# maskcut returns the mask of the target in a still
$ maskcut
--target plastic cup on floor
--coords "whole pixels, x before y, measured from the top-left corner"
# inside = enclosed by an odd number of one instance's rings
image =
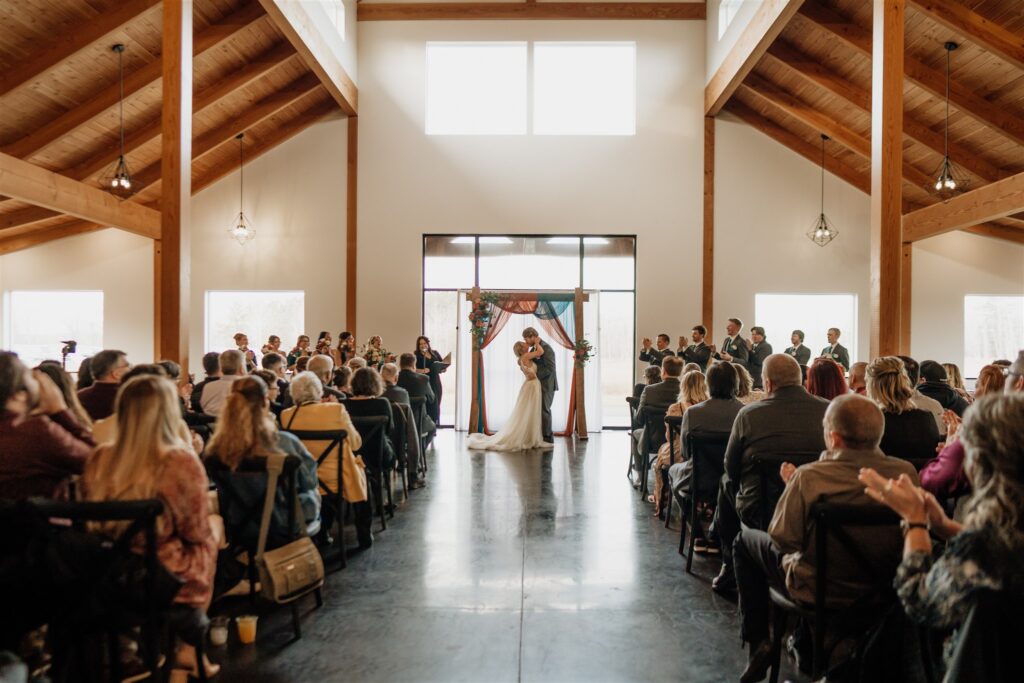
[[[230,619],[224,616],[219,616],[211,619],[209,635],[211,645],[216,646],[222,646],[226,644],[228,639],[228,630]]]
[[[254,615],[244,615],[236,618],[236,623],[240,642],[244,644],[250,644],[255,642],[256,638],[257,621],[258,617]]]

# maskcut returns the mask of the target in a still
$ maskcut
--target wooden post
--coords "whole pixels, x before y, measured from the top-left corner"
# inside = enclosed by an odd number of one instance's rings
[[[575,375],[575,399],[576,421],[576,433],[579,439],[584,440],[589,438],[587,427],[585,402],[584,383],[585,368],[579,368]],[[575,288],[574,305],[575,339],[580,340],[584,338],[583,303],[588,297],[581,288]]]
[[[911,356],[912,284],[912,269],[913,243],[903,242],[902,248],[901,293],[901,304],[900,319],[901,323],[900,338],[900,351],[901,355]]]
[[[904,42],[905,0],[874,0],[873,13],[872,72],[871,195],[871,331],[870,356],[895,355],[900,351],[901,322],[902,202]]]
[[[471,398],[469,423],[469,433],[479,433],[477,427],[480,414],[478,389],[479,383],[479,363],[482,351],[477,348],[471,332],[471,343],[473,343],[471,362]],[[480,298],[480,291],[479,287],[474,287],[467,297],[473,307]]]
[[[702,284],[702,323],[710,334],[713,329],[714,261],[714,186],[715,164],[715,118],[705,116],[704,124],[703,206]]]
[[[154,243],[154,288],[155,358],[177,360],[187,373],[188,357],[189,287],[192,109],[192,2],[164,2],[162,8],[163,17],[161,134],[162,138],[161,173],[161,238]]]
[[[347,122],[347,173],[346,206],[347,213],[346,230],[346,329],[356,335],[357,321],[357,245],[358,241],[357,228],[358,147],[358,118],[350,115]]]

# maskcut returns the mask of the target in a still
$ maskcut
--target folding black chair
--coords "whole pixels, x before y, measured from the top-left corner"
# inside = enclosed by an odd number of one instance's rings
[[[427,410],[427,401],[426,397],[420,396],[410,398],[410,404],[420,441],[420,459],[419,468],[422,472],[426,472],[426,451],[428,443],[428,436],[425,429],[427,422],[428,415]]]
[[[666,436],[670,451],[669,468],[675,463],[676,459],[675,447],[676,443],[676,435],[681,433],[682,416],[666,416],[665,421],[667,431]],[[672,502],[673,496],[671,490],[668,474],[668,469],[662,472],[655,471],[655,475],[661,477],[663,482],[663,491],[667,492],[667,507],[665,513],[665,528],[670,528],[670,524],[672,511]]]
[[[667,409],[657,409],[649,407],[645,407],[642,415],[638,416],[644,421],[644,442],[641,446],[640,452],[643,456],[641,475],[641,500],[646,499],[649,492],[648,484],[649,474],[652,462],[651,454],[656,456],[659,449],[666,441],[666,426],[665,422]]]
[[[309,447],[309,442],[327,442],[327,446],[317,457],[318,477],[318,485],[325,493],[322,498],[330,503],[337,526],[335,539],[340,559],[340,568],[345,568],[347,564],[344,542],[344,509],[343,465],[344,443],[348,435],[344,429],[328,430],[313,430],[283,429],[293,435]],[[335,460],[337,468],[337,484],[334,490],[325,483],[320,475],[320,471],[332,453],[336,456]],[[331,524],[323,518],[320,540],[327,538]],[[287,468],[283,475],[290,476]]]
[[[372,416],[351,416],[353,425],[361,436],[362,446],[355,452],[361,455],[366,465],[368,477],[371,481],[379,512],[382,531],[387,529],[385,514],[384,496],[385,482],[387,486],[389,504],[391,500],[390,477],[386,476],[384,459],[385,455],[384,440],[388,438],[386,427],[388,423],[388,417],[383,415]]]
[[[782,640],[790,615],[802,616],[811,627],[813,634],[812,681],[825,678],[830,653],[826,652],[825,641],[829,623],[857,624],[856,630],[861,632],[885,613],[885,607],[897,599],[891,584],[899,557],[894,558],[893,572],[888,575],[880,575],[880,570],[868,560],[862,550],[848,533],[851,528],[892,526],[897,535],[900,518],[889,508],[878,505],[831,504],[823,495],[811,508],[810,512],[815,521],[815,603],[809,606],[798,603],[774,589],[770,590],[773,614],[773,630],[771,683],[777,683],[778,679]],[[838,609],[829,607],[827,603],[827,585],[830,556],[830,538],[834,549],[841,548],[864,575],[872,580],[875,586],[871,593],[864,596],[851,606]]]
[[[720,480],[724,473],[724,457],[729,438],[729,432],[709,433],[691,433],[686,434],[686,450],[692,463],[688,501],[689,505],[685,505],[682,497],[680,502],[683,513],[680,532],[679,553],[683,554],[686,547],[686,572],[691,573],[697,529],[700,524],[699,507],[701,503],[714,506],[717,501]],[[686,540],[688,523],[691,527],[690,540],[687,549]]]
[[[804,464],[816,461],[820,458],[820,451],[793,451],[785,453],[767,453],[754,455],[753,459],[758,471],[760,490],[760,518],[758,528],[766,531],[770,522],[779,499],[785,487],[779,472],[782,463],[788,462],[798,467]]]
[[[630,455],[627,470],[627,478],[632,481],[632,473],[635,469],[639,470],[639,464],[635,460],[634,454],[639,450],[639,444],[633,432],[642,427],[638,420],[637,412],[639,404],[639,398],[632,396],[627,396],[626,401],[629,407],[630,417],[630,428],[629,432],[631,441],[630,448]]]

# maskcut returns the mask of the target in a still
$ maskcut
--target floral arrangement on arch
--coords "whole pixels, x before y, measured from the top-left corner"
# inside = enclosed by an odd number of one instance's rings
[[[478,299],[474,300],[469,317],[471,324],[471,332],[473,340],[473,350],[479,350],[482,346],[491,317],[492,305],[497,304],[501,296],[492,292],[481,292]]]
[[[575,342],[574,354],[575,367],[582,368],[596,355],[596,351],[589,341],[585,338]]]

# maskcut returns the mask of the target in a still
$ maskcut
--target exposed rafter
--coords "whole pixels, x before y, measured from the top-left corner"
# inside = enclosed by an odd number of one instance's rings
[[[76,25],[73,30],[56,32],[53,40],[35,56],[22,62],[0,74],[0,95],[4,95],[38,78],[71,57],[118,30],[125,24],[158,4],[160,0],[122,0],[112,10],[99,12],[95,18],[81,25]]]
[[[511,20],[580,19],[704,20],[706,15],[705,2],[482,2],[428,2],[424,3],[383,3],[361,4],[357,5],[357,21],[458,20]]]
[[[78,219],[71,219],[67,222],[57,224],[26,232],[10,235],[0,232],[0,255],[6,254],[30,248],[56,240],[105,229],[107,226]]]
[[[1024,245],[1024,228],[1013,227],[1005,225],[1000,222],[990,222],[986,224],[965,228],[964,231],[974,234]]]
[[[903,218],[904,241],[915,241],[950,231],[972,226],[1013,214],[1024,208],[1024,172],[965,193],[947,201],[929,206],[906,214]]]
[[[1014,33],[992,22],[966,6],[952,0],[909,0],[910,4],[944,26],[967,36],[986,50],[1020,70],[1024,70],[1024,36],[1020,33]]]

